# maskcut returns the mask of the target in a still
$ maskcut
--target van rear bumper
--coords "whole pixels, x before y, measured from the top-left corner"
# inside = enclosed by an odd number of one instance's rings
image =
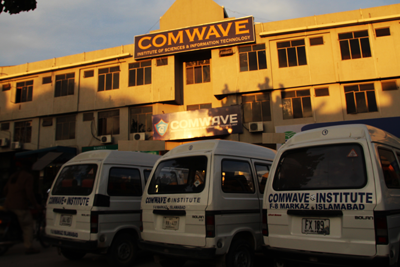
[[[96,241],[81,241],[69,240],[61,238],[49,237],[51,236],[46,235],[44,238],[45,241],[54,246],[58,247],[74,249],[78,249],[88,251],[96,251],[98,248],[98,242]]]
[[[141,240],[139,243],[139,248],[158,254],[169,256],[180,257],[184,258],[197,259],[214,259],[216,256],[215,251],[216,253],[216,248],[208,248],[186,247],[186,246],[170,244],[154,242],[145,241]]]
[[[268,257],[280,259],[287,261],[301,263],[312,263],[320,265],[341,266],[364,266],[362,267],[371,266],[389,266],[390,261],[389,257],[369,257],[346,255],[341,254],[325,253],[312,252],[278,248],[272,248],[272,247],[263,245],[262,248],[264,254]]]

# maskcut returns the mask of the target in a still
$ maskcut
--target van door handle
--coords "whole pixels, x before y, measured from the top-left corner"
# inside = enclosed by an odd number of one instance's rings
[[[298,216],[318,216],[335,217],[339,217],[343,216],[343,214],[341,210],[287,210],[287,214],[289,215]]]
[[[161,215],[165,215],[180,216],[184,216],[186,215],[186,211],[184,210],[153,210],[153,214]]]
[[[76,210],[66,209],[55,209],[57,208],[53,209],[53,212],[56,213],[66,214],[75,215],[77,214],[77,211]]]

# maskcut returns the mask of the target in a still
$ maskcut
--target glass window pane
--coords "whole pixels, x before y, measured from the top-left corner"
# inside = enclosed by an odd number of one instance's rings
[[[287,60],[286,49],[280,49],[278,50],[279,66],[280,68],[285,67],[287,67]]]
[[[104,91],[105,87],[105,76],[103,75],[99,75],[98,82],[98,91]]]
[[[145,132],[146,130],[146,114],[142,114],[144,113],[140,114],[139,113],[138,120],[138,132]]]
[[[257,45],[253,45],[252,48],[253,51],[262,50],[264,49],[265,51],[265,44],[259,44]]]
[[[119,78],[120,74],[119,72],[115,72],[114,74],[113,72],[113,85],[112,89],[119,89]]]
[[[287,42],[278,42],[277,44],[277,48],[284,48],[289,47],[291,46],[290,41],[285,41]]]
[[[187,80],[187,84],[193,84],[194,82],[194,70],[192,66],[191,68],[187,68],[186,71]]]
[[[372,83],[369,83],[365,84],[361,84],[359,85],[360,89],[360,91],[374,90],[374,84]]]
[[[369,112],[374,112],[378,111],[375,95],[375,92],[373,91],[370,91],[366,92],[367,94],[368,108]]]
[[[302,98],[303,110],[303,116],[304,118],[309,117],[313,117],[311,103],[311,98],[309,97],[304,97]]]
[[[267,67],[266,55],[266,51],[264,50],[262,51],[258,51],[258,55],[259,69],[266,69]]]
[[[69,79],[68,82],[68,95],[73,95],[74,93],[74,79]]]
[[[346,93],[349,92],[355,91],[359,91],[359,89],[358,85],[353,85],[351,86],[344,86],[344,90]]]
[[[288,53],[289,67],[293,66],[297,66],[298,65],[297,61],[297,57],[296,48],[292,47],[293,48],[288,48],[287,51]]]
[[[385,183],[388,188],[400,188],[400,169],[397,161],[395,156],[392,151],[386,149],[378,148],[382,170],[384,175]]]
[[[250,122],[254,121],[252,119],[252,103],[250,102],[248,102],[243,104],[244,114],[244,122]]]
[[[61,91],[62,81],[57,81],[55,87],[55,97],[57,97],[61,96]]]
[[[261,102],[253,102],[252,109],[253,109],[252,111],[253,117],[253,121],[262,121],[261,112],[262,112],[261,107]]]
[[[351,39],[350,41],[351,53],[352,59],[361,58],[361,52],[359,43],[359,39]]]
[[[347,114],[353,114],[357,113],[355,103],[354,97],[354,93],[350,92],[352,93],[346,93],[345,98],[346,96],[346,104]]]
[[[130,87],[131,86],[135,86],[136,84],[136,69],[132,69],[130,70],[129,71],[129,82],[128,86]]]
[[[111,90],[112,88],[112,73],[108,73],[107,75],[106,73],[106,82],[105,89],[107,90]]]
[[[255,96],[257,101],[268,100],[269,102],[270,98],[270,94],[268,93],[262,93],[264,94],[259,94]]]
[[[68,80],[62,80],[62,88],[61,95],[63,96],[67,96],[68,92]]]
[[[259,69],[258,68],[257,59],[257,53],[255,52],[250,52],[248,53],[249,59],[249,67],[250,71],[255,70]]]
[[[390,36],[390,28],[388,27],[389,28],[376,29],[376,37],[389,36]]]
[[[203,68],[203,81],[206,82],[210,82],[210,66],[208,65],[204,65]]]
[[[146,124],[145,124],[146,126],[145,131],[147,132],[151,132],[153,131],[152,126],[152,114],[146,114]]]
[[[241,46],[243,47],[239,47],[239,53],[252,51],[252,47],[250,46]]]
[[[368,32],[369,31],[366,30],[362,31],[354,32],[354,38],[364,37],[368,37]]]
[[[268,165],[257,164],[259,163],[255,164],[255,165],[257,176],[258,181],[259,185],[259,191],[262,195],[264,192],[266,183],[267,179],[268,179],[270,166]]]
[[[139,86],[144,84],[144,72],[143,68],[138,68],[137,71],[137,85]]]
[[[222,163],[222,174],[221,172],[222,182],[221,180],[222,191],[226,193],[254,193],[255,191],[250,166],[248,162],[237,161],[233,160],[223,160]]]
[[[297,47],[298,59],[298,64],[301,65],[307,65],[307,61],[306,54],[305,46],[300,46],[302,47]]]
[[[306,90],[299,90],[295,91],[298,97],[299,96],[310,96],[310,90],[308,89]]]
[[[284,119],[291,119],[293,118],[292,105],[291,107],[292,99],[290,98],[288,99],[283,99],[282,102],[283,118]]]
[[[147,67],[149,68],[145,68],[145,84],[151,84],[151,68]]]
[[[239,55],[240,59],[240,69],[241,73],[243,71],[248,71],[248,64],[247,53],[242,53]]]
[[[369,41],[369,38],[362,38],[361,40],[360,38],[362,52],[362,56],[365,57],[371,57],[371,53]]]
[[[365,96],[365,93],[363,92],[358,92],[354,94],[356,95],[357,114],[358,113],[363,113],[368,112]]]
[[[130,63],[129,65],[129,69],[134,68],[139,68],[140,67],[140,63],[138,62],[134,63]]]
[[[109,177],[107,192],[110,196],[142,196],[142,186],[140,174],[139,170],[135,169],[123,168],[111,168],[110,172]]]
[[[103,69],[99,69],[99,74],[105,74],[109,72],[109,68],[105,68]]]
[[[200,66],[196,66],[194,72],[195,70],[195,83],[202,83],[203,79],[202,81],[202,67]]]
[[[353,37],[353,33],[351,32],[349,33],[342,33],[337,36],[339,36],[339,40],[348,39],[352,39]]]
[[[304,47],[305,44],[304,39],[300,39],[302,40],[297,40],[291,41],[292,46],[302,46],[303,45]]]
[[[261,101],[262,107],[262,121],[271,121],[271,114],[270,101],[263,101],[262,103]]]
[[[340,41],[341,56],[342,60],[346,60],[351,59],[350,52],[349,43],[348,45],[348,40],[343,40],[345,41]]]
[[[293,118],[302,118],[303,116],[302,107],[302,103],[301,98],[292,98],[293,110]]]
[[[252,95],[248,96],[242,96],[242,102],[251,102],[255,101],[255,95]]]

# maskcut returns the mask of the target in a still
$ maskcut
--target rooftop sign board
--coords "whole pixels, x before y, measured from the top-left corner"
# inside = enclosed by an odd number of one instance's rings
[[[209,48],[227,46],[245,43],[255,42],[254,25],[254,19],[252,16],[231,20],[225,20],[220,22],[195,26],[191,27],[156,33],[137,36],[134,37],[135,49],[134,58],[138,59],[158,56],[183,52]]]
[[[186,139],[200,137],[224,135],[238,133],[242,133],[242,115],[240,105],[219,108],[205,109],[164,114],[153,115],[152,119],[154,135],[153,136],[153,140],[169,140]]]

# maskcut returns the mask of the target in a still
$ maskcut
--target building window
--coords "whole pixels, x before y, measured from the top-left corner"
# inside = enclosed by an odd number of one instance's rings
[[[383,28],[377,29],[375,30],[376,36],[377,37],[389,36],[391,35],[390,30],[390,29],[388,26],[387,28]]]
[[[127,86],[138,86],[142,85],[151,84],[151,61],[143,61],[145,62],[140,62],[130,63],[129,66],[129,85]]]
[[[9,83],[5,84],[3,84],[2,87],[2,91],[7,91],[11,89],[11,84]]]
[[[84,78],[87,78],[94,77],[94,70],[86,70],[88,71],[84,71]]]
[[[16,100],[15,102],[18,103],[32,101],[33,87],[33,80],[31,80],[29,81],[21,82],[17,83]]]
[[[156,61],[156,65],[159,66],[163,66],[168,65],[168,58],[166,57],[164,58],[158,58]]]
[[[70,73],[68,74],[56,75],[55,96],[56,97],[65,96],[74,94],[74,81],[75,73]]]
[[[42,126],[45,127],[52,126],[53,124],[53,118],[43,118],[42,121]]]
[[[315,91],[315,95],[316,97],[329,96],[329,88],[325,87],[327,88],[316,88]]]
[[[10,125],[10,123],[1,123],[1,127],[0,130],[3,131],[9,131]]]
[[[313,116],[312,111],[310,93],[310,89],[305,90],[289,91],[282,91],[281,95],[282,95],[283,118],[286,119],[304,118]]]
[[[371,53],[369,41],[368,30],[363,31],[344,33],[339,34],[340,47],[342,60],[356,59],[359,58],[371,57]]]
[[[389,81],[385,82],[381,82],[382,88],[383,91],[396,90],[398,90],[398,87],[396,81]]]
[[[265,121],[271,121],[270,95],[270,93],[262,93],[264,94],[248,95],[243,95],[242,97],[242,101],[244,109],[244,122]]]
[[[130,109],[131,123],[130,133],[145,132],[152,132],[152,118],[153,112],[152,107],[136,107]]]
[[[31,142],[32,122],[33,121],[22,121],[20,122],[15,122],[14,125],[14,139],[12,139],[16,142],[26,143],[30,143]]]
[[[48,77],[43,77],[42,80],[42,84],[48,84],[52,83],[52,77],[50,76]]]
[[[70,116],[57,117],[56,122],[56,140],[62,140],[75,139],[75,126],[76,116],[74,115],[68,115]]]
[[[312,38],[309,38],[310,44],[310,46],[321,45],[323,45],[324,44],[323,37],[316,37]]]
[[[98,84],[98,91],[111,90],[115,89],[119,89],[120,66],[116,66],[114,67],[99,69]]]
[[[194,61],[190,62],[186,62],[186,83],[189,84],[201,83],[210,82],[210,61],[211,60],[207,59],[206,60]]]
[[[369,83],[367,84],[361,84],[348,86],[344,86],[345,95],[347,108],[347,114],[354,114],[359,113],[374,112],[378,111],[376,101],[374,89],[374,83]]]
[[[306,52],[305,47],[305,43],[304,39],[299,39],[301,40],[295,40],[282,42],[278,42],[277,45],[278,50],[279,66],[280,68],[287,67],[299,66],[303,65],[307,65]]]
[[[104,135],[114,135],[119,134],[120,127],[119,118],[119,110],[110,110],[112,111],[99,112],[98,115],[98,134],[99,136]]]
[[[192,105],[187,105],[187,111],[196,110],[204,109],[208,109],[212,108],[212,104],[210,103],[206,104],[202,104]]]
[[[248,71],[263,69],[266,69],[267,67],[266,55],[265,44],[258,44],[256,45],[252,45],[239,47],[240,70],[241,72]]]

